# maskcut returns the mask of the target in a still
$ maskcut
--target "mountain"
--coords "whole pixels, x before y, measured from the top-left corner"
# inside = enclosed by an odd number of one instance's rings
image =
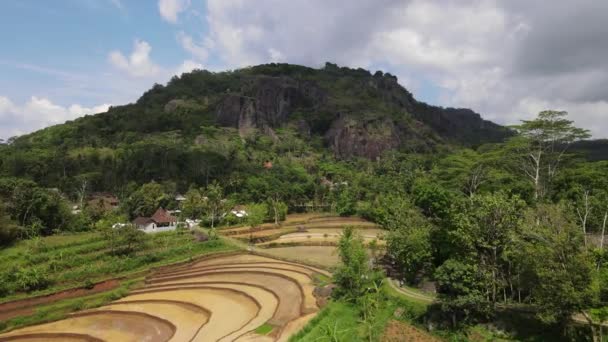
[[[480,115],[468,109],[442,108],[417,101],[391,74],[341,67],[328,63],[320,69],[288,64],[267,64],[231,71],[215,73],[203,70],[196,70],[171,79],[167,85],[155,85],[134,103],[110,108],[108,112],[87,116],[16,138],[4,147],[0,159],[0,171],[3,175],[26,176],[44,184],[58,186],[74,175],[93,174],[103,184],[149,181],[153,179],[173,179],[189,171],[194,173],[189,181],[200,176],[200,169],[205,169],[206,177],[213,177],[214,170],[230,167],[235,153],[245,151],[247,158],[269,158],[284,151],[294,152],[293,146],[306,146],[306,152],[328,153],[339,159],[358,157],[375,159],[387,150],[394,149],[410,152],[431,152],[448,145],[475,146],[485,143],[502,141],[512,133],[506,128],[482,119]]]

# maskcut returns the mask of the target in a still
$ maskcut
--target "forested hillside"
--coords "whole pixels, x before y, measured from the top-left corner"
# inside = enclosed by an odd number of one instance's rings
[[[8,146],[3,146],[0,168],[3,175],[28,178],[46,187],[58,188],[72,196],[80,179],[88,179],[90,190],[116,191],[132,182],[138,183],[172,181],[184,192],[191,184],[204,185],[215,179],[226,183],[232,175],[254,173],[262,161],[289,154],[301,157],[317,154],[346,160],[353,157],[378,158],[385,150],[394,149],[412,153],[436,152],[452,144],[463,146],[477,146],[483,143],[500,141],[510,134],[506,129],[481,119],[479,115],[467,109],[445,109],[417,102],[409,92],[398,84],[395,76],[378,72],[372,75],[367,70],[342,68],[328,63],[323,70],[285,64],[272,64],[220,73],[197,71],[173,78],[166,86],[156,85],[144,94],[136,103],[111,108],[108,112],[86,117],[11,140]]]

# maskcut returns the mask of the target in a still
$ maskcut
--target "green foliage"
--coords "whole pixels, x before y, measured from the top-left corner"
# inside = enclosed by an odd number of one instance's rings
[[[449,214],[449,209],[453,202],[454,198],[448,191],[436,183],[426,179],[420,179],[415,182],[412,192],[414,199],[414,203],[421,208],[423,213],[428,217],[441,219],[446,218]]]
[[[198,219],[202,218],[205,212],[206,206],[203,193],[204,191],[194,188],[192,188],[186,193],[185,198],[181,205],[182,215],[184,218]]]
[[[356,301],[362,299],[368,292],[375,292],[381,279],[381,274],[373,269],[369,262],[366,249],[362,237],[351,227],[346,227],[343,232],[338,245],[338,252],[342,263],[334,270],[334,283],[338,286],[334,292],[335,296],[339,298],[344,298],[349,301]]]
[[[451,315],[453,327],[457,325],[461,317],[464,321],[489,315],[491,311],[490,303],[485,294],[485,290],[484,286],[485,278],[476,265],[472,264],[468,264],[454,259],[449,259],[442,264],[435,272],[435,277],[438,283],[440,296],[442,305],[442,310]]]
[[[583,237],[581,231],[564,212],[563,207],[556,205],[542,205],[536,211],[529,211],[525,226],[525,233],[529,238],[522,243],[522,254],[526,261],[525,266],[529,276],[529,284],[533,298],[539,309],[539,317],[545,321],[552,322],[563,322],[568,320],[573,313],[577,313],[593,305],[598,298],[592,285],[592,268],[593,262],[591,256],[582,244]]]
[[[15,241],[18,237],[20,232],[20,228],[11,218],[6,211],[2,203],[0,201],[0,247],[3,246],[9,245]]]
[[[401,227],[393,230],[388,234],[387,241],[387,253],[396,263],[406,280],[410,283],[416,283],[421,280],[421,277],[428,274],[431,269],[432,259],[431,228],[428,224],[424,225],[412,225],[412,220],[407,220]]]
[[[17,289],[21,291],[29,292],[37,290],[42,290],[48,287],[51,283],[46,270],[36,267],[32,267],[30,268],[22,269],[18,269],[14,277],[14,281],[17,285]]]
[[[221,219],[223,212],[229,208],[229,204],[224,197],[224,193],[223,188],[216,182],[214,182],[208,186],[205,192],[205,197],[203,200],[203,208],[202,208],[205,213],[212,229],[215,227],[215,223]]]
[[[511,153],[511,158],[516,159],[520,169],[523,170],[523,176],[529,179],[535,190],[534,196],[535,200],[540,200],[548,193],[552,193],[553,181],[561,170],[564,153],[573,142],[591,137],[589,131],[574,126],[571,120],[566,119],[568,112],[547,110],[540,112],[535,120],[523,120],[521,124],[513,127],[520,133],[511,139],[507,146]]]
[[[169,202],[169,196],[164,191],[162,185],[153,181],[149,183],[142,185],[137,191],[133,192],[125,202],[125,208],[131,217],[135,217],[139,216],[148,217],[152,215],[160,207],[165,207]]]
[[[270,333],[274,330],[274,327],[271,325],[266,323],[260,326],[254,330],[256,334],[264,335],[268,335]]]
[[[247,215],[246,222],[252,227],[256,227],[263,223],[268,215],[268,207],[264,202],[259,204],[251,204],[247,206]]]
[[[87,285],[87,281],[96,282],[110,278],[114,278],[163,264],[186,260],[197,255],[231,250],[236,247],[226,244],[222,239],[210,239],[205,242],[200,242],[191,233],[168,232],[145,234],[135,229],[137,235],[133,236],[122,235],[128,228],[124,227],[110,230],[115,232],[114,253],[111,248],[112,242],[106,239],[102,234],[95,232],[46,237],[19,242],[3,250],[0,256],[0,263],[5,266],[0,272],[0,294],[7,300],[55,292],[63,289]],[[133,253],[127,253],[130,242]]]

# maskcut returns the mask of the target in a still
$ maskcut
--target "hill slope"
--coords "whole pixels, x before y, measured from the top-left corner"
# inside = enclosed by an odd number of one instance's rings
[[[502,140],[511,133],[505,128],[485,120],[472,110],[435,107],[415,100],[411,93],[397,83],[397,77],[379,72],[372,74],[366,70],[343,68],[329,63],[321,69],[285,64],[269,64],[227,72],[215,73],[197,70],[172,79],[166,86],[156,84],[135,103],[110,108],[108,112],[85,117],[17,138],[8,146],[3,146],[0,168],[3,175],[26,176],[46,185],[60,187],[67,176],[87,175],[104,184],[125,184],[130,181],[140,182],[184,177],[188,181],[205,176],[207,180],[217,172],[229,170],[236,155],[242,152],[247,160],[268,159],[286,152],[331,154],[340,159],[359,157],[374,159],[388,149],[399,149],[410,152],[430,152],[449,144],[471,146]]]

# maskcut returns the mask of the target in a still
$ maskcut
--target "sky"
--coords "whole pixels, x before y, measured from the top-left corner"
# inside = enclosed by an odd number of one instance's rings
[[[390,72],[418,99],[435,105],[472,108],[487,119],[503,124],[515,124],[546,109],[566,110],[576,125],[590,130],[594,138],[608,138],[608,1],[600,0],[496,0],[145,0],[7,0],[0,3],[0,138],[6,139],[84,115],[106,111],[109,106],[133,102],[155,83],[165,84],[172,76],[195,69],[219,71],[272,62],[283,62],[321,67],[328,61],[341,65]]]

